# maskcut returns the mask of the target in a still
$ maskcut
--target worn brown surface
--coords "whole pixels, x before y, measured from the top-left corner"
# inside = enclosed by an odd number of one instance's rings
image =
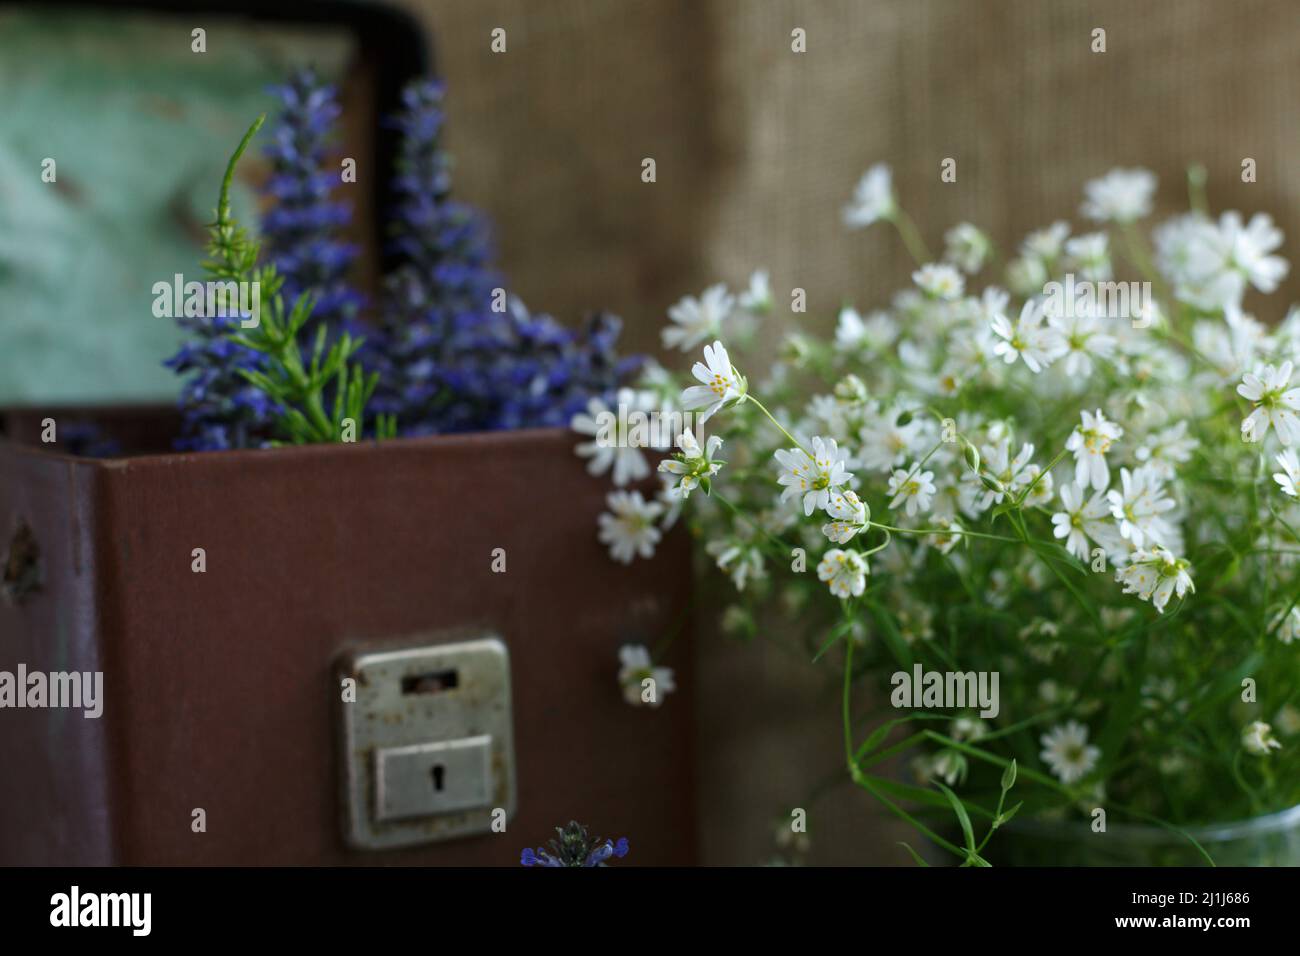
[[[694,859],[691,696],[678,694],[653,713],[624,704],[615,678],[621,642],[658,642],[686,609],[690,585],[685,540],[674,536],[661,550],[662,560],[625,567],[612,563],[594,535],[606,484],[585,474],[566,433],[542,431],[339,446],[82,462],[0,441],[0,522],[6,530],[25,519],[42,547],[44,590],[21,607],[0,604],[0,669],[104,669],[107,704],[98,722],[71,711],[6,710],[0,718],[0,863],[315,864],[516,864],[521,847],[541,843],[571,817],[612,838],[627,835],[638,864],[689,863]],[[441,629],[479,626],[498,632],[511,652],[519,808],[506,833],[381,854],[349,851],[340,839],[334,662],[342,649]],[[687,642],[681,641],[667,657],[684,686],[692,686]],[[507,549],[507,573],[490,570],[492,549]],[[207,833],[191,832],[192,810],[206,809]],[[191,572],[191,551],[206,549],[207,572]]]

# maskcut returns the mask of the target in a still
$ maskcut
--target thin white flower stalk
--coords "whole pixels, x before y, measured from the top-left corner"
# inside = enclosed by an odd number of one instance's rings
[[[1238,818],[1300,804],[1300,715],[1292,696],[1300,620],[1300,390],[1290,379],[1300,355],[1300,311],[1262,301],[1286,276],[1280,233],[1269,218],[1210,210],[1202,172],[1189,171],[1192,211],[1155,221],[1157,180],[1145,170],[1116,169],[1087,184],[1077,222],[1055,221],[1009,244],[1010,261],[996,261],[992,240],[970,222],[947,230],[942,262],[929,256],[901,206],[889,168],[879,164],[857,184],[843,217],[850,229],[891,222],[916,260],[892,298],[873,303],[837,302],[819,325],[830,335],[777,327],[766,273],[730,277],[743,290],[725,318],[717,291],[679,310],[672,339],[704,350],[677,402],[710,422],[718,442],[693,432],[659,468],[664,486],[656,500],[620,499],[602,520],[602,539],[623,562],[653,551],[672,520],[692,533],[713,560],[700,589],[726,611],[727,632],[773,641],[822,666],[842,667],[843,740],[848,778],[965,865],[979,865],[1022,788],[1034,788],[1033,809],[1069,819],[1082,806],[1103,806],[1118,819],[1171,826]],[[910,700],[881,721],[853,707],[853,692],[919,665],[926,671],[1001,674],[999,713],[970,724],[970,706]],[[914,782],[988,827],[955,843],[918,810],[934,800],[912,800],[882,776],[892,757],[915,767]],[[761,316],[779,357],[753,384],[736,369],[754,362],[733,332],[736,312]],[[1067,278],[1097,294],[1071,303],[1051,291]],[[1105,300],[1101,286],[1140,285],[1128,301]],[[1251,677],[1260,700],[1239,708],[1242,674]],[[641,387],[671,395],[661,369]],[[602,474],[614,475],[616,456],[600,461]],[[634,494],[636,464],[621,471]]]

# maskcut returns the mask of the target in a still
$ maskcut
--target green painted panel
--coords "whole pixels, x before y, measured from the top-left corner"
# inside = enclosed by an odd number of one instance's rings
[[[224,161],[254,115],[275,108],[265,89],[300,63],[312,63],[326,76],[341,77],[355,53],[352,38],[336,30],[270,28],[244,20],[66,11],[19,8],[0,10],[0,404],[169,400],[178,392],[176,378],[159,364],[175,350],[180,337],[170,320],[153,317],[152,285],[179,272],[199,280],[204,225],[211,217]],[[235,200],[238,217],[253,223],[255,195],[242,184]],[[192,52],[191,30],[205,29],[207,53]],[[56,182],[42,182],[42,162],[56,160]],[[260,175],[257,162],[240,171],[251,180]]]

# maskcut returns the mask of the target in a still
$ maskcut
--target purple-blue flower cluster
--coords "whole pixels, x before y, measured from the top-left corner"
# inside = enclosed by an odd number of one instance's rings
[[[599,837],[590,837],[586,827],[572,820],[566,827],[556,827],[557,838],[549,841],[548,848],[526,848],[522,851],[520,861],[523,866],[562,867],[604,867],[611,858],[620,859],[627,855],[629,847],[626,837],[615,842]]]
[[[490,236],[486,221],[475,209],[450,199],[450,159],[440,145],[444,121],[442,84],[424,80],[411,83],[402,93],[402,108],[390,122],[400,137],[393,187],[395,201],[391,222],[392,248],[402,263],[386,278],[382,308],[383,334],[375,365],[382,374],[377,408],[398,415],[399,430],[406,435],[485,428],[493,395],[478,365],[482,348],[488,347],[493,301],[503,282],[491,269]]]
[[[644,362],[643,356],[620,358],[615,349],[622,325],[621,318],[602,311],[589,316],[577,333],[559,324],[547,314],[530,313],[519,299],[511,297],[504,321],[498,324],[499,338],[483,352],[482,363],[494,400],[492,420],[483,427],[497,429],[567,426],[574,415],[586,408],[591,397],[599,397],[610,403],[619,386],[626,384]]]
[[[450,158],[442,147],[444,88],[438,81],[416,80],[403,91],[401,110],[391,121],[399,135],[391,215],[391,249],[399,263],[385,278],[376,327],[367,328],[354,321],[366,303],[347,278],[358,251],[341,237],[351,217],[350,205],[332,198],[339,173],[327,167],[328,142],[340,113],[335,91],[305,69],[274,90],[283,108],[266,152],[274,168],[265,190],[274,203],[261,222],[270,261],[285,279],[282,292],[287,306],[304,292],[316,298],[311,324],[368,339],[357,358],[380,379],[371,409],[396,416],[400,434],[417,435],[448,432],[563,426],[595,396],[610,400],[641,365],[642,358],[620,358],[615,350],[622,322],[608,313],[593,314],[577,332],[542,314],[530,312],[494,271],[488,225],[480,212],[451,198]],[[239,372],[261,370],[261,356],[229,339],[235,328],[228,321],[181,319],[195,335],[168,364],[179,373],[191,374],[180,396],[185,428],[180,447],[210,449],[258,446],[270,439],[278,409]]]
[[[403,109],[394,122],[402,136],[395,187],[394,247],[405,260],[388,282],[385,314],[386,352],[380,374],[388,411],[397,414],[400,430],[405,434],[563,426],[595,396],[609,397],[640,367],[641,359],[619,360],[615,348],[621,328],[620,319],[604,313],[592,316],[579,333],[564,327],[548,315],[531,313],[518,297],[507,295],[492,268],[487,226],[477,211],[450,199],[450,162],[440,143],[444,120],[442,84],[420,80],[404,90]]]
[[[182,386],[179,404],[182,415],[182,432],[176,443],[177,449],[200,451],[261,447],[269,441],[274,431],[274,421],[279,412],[278,405],[241,375],[240,370],[265,371],[265,363],[262,355],[231,340],[230,336],[239,332],[239,323],[233,318],[204,318],[182,317],[177,320],[182,327],[193,333],[193,338],[182,345],[178,352],[164,363],[178,374],[187,376]]]
[[[330,328],[358,333],[353,322],[364,298],[348,282],[347,275],[359,251],[356,245],[339,238],[351,219],[351,204],[332,197],[341,180],[340,167],[329,168],[329,140],[341,112],[335,88],[320,82],[312,69],[297,70],[288,82],[271,90],[283,106],[264,153],[272,162],[272,172],[263,190],[275,203],[261,218],[262,234],[270,260],[284,279],[283,294],[289,304],[306,291],[315,296],[310,326],[326,322]]]

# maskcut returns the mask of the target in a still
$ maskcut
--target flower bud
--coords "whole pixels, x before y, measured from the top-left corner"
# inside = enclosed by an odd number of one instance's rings
[[[1017,762],[1013,759],[1005,769],[1001,779],[1001,788],[1004,792],[1010,790],[1013,786],[1016,780],[1017,774]]]
[[[868,397],[868,391],[866,385],[857,375],[849,374],[839,381],[834,388],[834,395],[841,402],[854,404],[865,402]]]

